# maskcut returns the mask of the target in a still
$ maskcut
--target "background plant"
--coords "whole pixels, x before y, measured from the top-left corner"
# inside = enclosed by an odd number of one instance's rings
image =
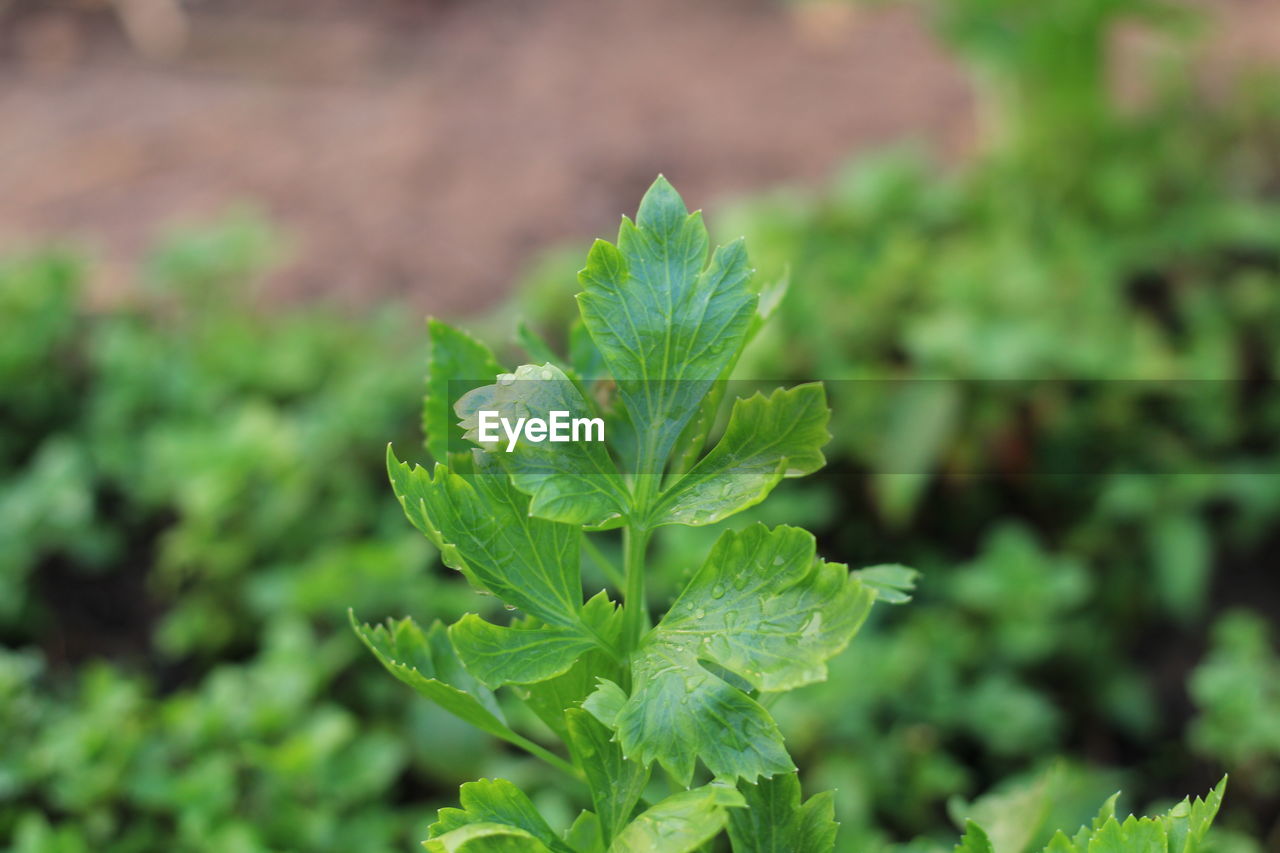
[[[146,850],[175,845],[191,850],[400,849],[421,831],[417,815],[394,801],[395,790],[427,787],[462,764],[485,767],[484,744],[458,740],[471,759],[424,747],[432,713],[410,710],[352,663],[360,651],[345,629],[343,605],[389,609],[411,595],[450,608],[471,600],[465,589],[426,574],[433,552],[420,538],[402,530],[397,509],[378,500],[385,477],[377,454],[352,454],[351,448],[414,432],[415,345],[404,322],[391,312],[354,321],[323,310],[277,314],[255,305],[251,289],[283,244],[259,217],[236,213],[217,223],[173,233],[147,261],[138,303],[103,311],[84,307],[84,262],[65,250],[11,258],[0,264],[0,413],[0,633],[5,645],[0,680],[0,848],[27,851],[99,849]]]
[[[863,157],[814,190],[764,192],[716,215],[723,234],[747,233],[760,282],[790,277],[790,293],[744,354],[741,371],[785,381],[824,377],[834,412],[825,470],[777,485],[769,500],[715,525],[657,529],[647,557],[649,601],[665,605],[728,525],[806,523],[824,552],[861,566],[902,559],[927,576],[911,607],[872,611],[855,644],[828,662],[831,677],[769,707],[812,791],[833,790],[842,850],[950,849],[965,815],[949,805],[1037,786],[1047,768],[1065,760],[1046,827],[1089,824],[1100,801],[1121,786],[1151,814],[1233,772],[1215,849],[1234,853],[1275,847],[1277,753],[1266,744],[1275,633],[1262,630],[1280,611],[1271,565],[1276,547],[1275,408],[1276,310],[1275,100],[1264,87],[1236,87],[1208,101],[1175,72],[1123,107],[1102,87],[1108,127],[1090,144],[1016,149],[997,108],[976,157],[944,167],[918,151]],[[242,215],[168,235],[121,302],[105,306],[82,293],[92,259],[53,249],[0,261],[0,642],[5,643],[0,750],[0,849],[67,850],[350,848],[344,826],[363,826],[359,848],[404,849],[424,837],[432,808],[456,801],[458,783],[483,776],[513,779],[554,826],[568,826],[585,802],[540,760],[471,728],[369,669],[342,613],[349,603],[367,620],[410,611],[423,620],[473,610],[505,619],[494,597],[478,596],[410,529],[386,493],[382,442],[411,447],[423,365],[408,310],[391,305],[382,314],[262,305],[251,288],[284,248],[259,219]],[[538,272],[499,317],[473,319],[505,363],[552,361],[571,337],[577,251]],[[505,699],[504,715],[539,743],[553,742],[520,701]],[[608,561],[623,562],[619,535],[590,534]],[[611,583],[589,555],[581,568],[588,590]],[[516,338],[533,356],[517,359],[508,339],[513,314],[524,323]],[[368,778],[342,789],[366,743]],[[1186,378],[1227,380],[1198,397]],[[122,782],[146,763],[147,790]],[[1035,176],[1034,160],[1072,178]]]

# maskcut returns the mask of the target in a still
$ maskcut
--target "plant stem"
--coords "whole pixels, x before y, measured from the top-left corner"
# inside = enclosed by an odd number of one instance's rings
[[[503,739],[523,749],[581,782],[585,782],[584,774],[577,767],[538,744],[516,733],[512,732]]]
[[[624,646],[629,652],[635,649],[648,626],[649,616],[645,593],[645,554],[650,532],[645,528],[629,525],[624,528],[624,570],[625,574],[624,611]]]
[[[624,588],[625,582],[623,574],[619,572],[616,566],[584,532],[582,538],[583,548],[591,559],[602,571],[606,576],[607,580],[620,591]]]

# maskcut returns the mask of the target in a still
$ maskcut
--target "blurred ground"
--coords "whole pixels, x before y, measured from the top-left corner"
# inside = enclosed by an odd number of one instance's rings
[[[666,172],[694,204],[780,182],[818,180],[850,152],[909,136],[926,137],[947,153],[964,149],[971,105],[960,73],[940,56],[916,17],[900,9],[856,10],[837,4],[790,7],[762,0],[649,0],[551,0],[523,5],[494,0],[367,0],[212,0],[189,4],[187,47],[173,60],[145,59],[136,44],[164,54],[166,32],[134,34],[132,44],[107,0],[0,0],[0,249],[67,234],[93,245],[101,258],[98,294],[118,293],[141,249],[171,223],[210,216],[243,199],[261,205],[295,237],[293,261],[271,287],[283,299],[330,295],[354,302],[403,295],[425,310],[447,315],[494,304],[538,248],[561,240],[609,233],[657,172]],[[1215,47],[1226,58],[1264,54],[1280,45],[1280,17],[1273,0],[1220,0],[1230,25]],[[117,0],[118,7],[163,8],[164,0]]]

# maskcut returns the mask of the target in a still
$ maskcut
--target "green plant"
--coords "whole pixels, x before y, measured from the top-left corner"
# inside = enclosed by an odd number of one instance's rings
[[[1280,788],[1280,655],[1274,647],[1268,622],[1258,614],[1245,610],[1233,610],[1223,615],[1214,628],[1212,646],[1208,655],[1193,672],[1188,688],[1199,712],[1189,732],[1190,743],[1198,752],[1218,759],[1228,766],[1244,788],[1262,798],[1273,797]]]
[[[1150,27],[1185,30],[1192,23],[1191,8],[1178,0],[1043,0],[1034,4],[1015,0],[929,0],[941,37],[972,65],[986,120],[996,125],[992,130],[1031,153],[1039,145],[1093,145],[1113,129],[1114,77],[1110,61],[1117,25],[1140,23]],[[1040,158],[1047,167],[1049,161],[1083,164],[1083,158]]]
[[[736,400],[716,444],[704,453],[724,394],[724,381],[777,300],[756,298],[741,242],[717,249],[707,264],[707,232],[662,177],[644,197],[635,221],[623,219],[617,246],[597,240],[579,277],[581,320],[568,332],[569,357],[562,360],[536,338],[529,343],[546,361],[505,372],[486,346],[439,322],[429,324],[432,347],[424,421],[435,470],[404,464],[388,449],[389,478],[409,519],[472,584],[521,614],[500,625],[473,614],[423,630],[408,618],[376,627],[351,621],[371,651],[395,677],[462,719],[557,768],[584,789],[592,805],[566,826],[554,827],[513,782],[487,779],[462,785],[461,808],[442,808],[425,845],[433,851],[605,852],[706,850],[725,828],[734,851],[830,851],[837,835],[830,792],[803,801],[797,771],[769,708],[783,693],[826,679],[828,662],[849,643],[877,601],[907,602],[916,573],[894,564],[854,571],[818,558],[813,536],[799,528],[758,524],[722,533],[655,624],[650,617],[646,578],[649,539],[660,527],[714,525],[761,502],[784,478],[810,474],[823,464],[829,414],[820,383]],[[486,415],[544,419],[556,410],[599,416],[609,443],[496,442],[485,433]],[[1151,823],[1100,818],[1095,828],[1105,844],[1133,830],[1174,845],[1149,849],[1195,851],[1217,807],[1220,790],[1209,801]],[[584,551],[622,599],[618,605],[607,588],[583,601]],[[1024,847],[992,846],[974,824],[960,850],[1014,853]],[[621,529],[623,564],[619,570],[594,540]],[[992,590],[974,570],[965,592],[982,608]],[[1008,629],[1044,640],[1034,624],[1010,620]],[[1035,545],[1005,538],[1015,562]],[[1051,850],[1075,850],[1064,837]],[[1086,850],[1092,829],[1076,837]]]
[[[1225,778],[1205,798],[1185,799],[1163,814],[1152,817],[1117,817],[1116,804],[1119,794],[1112,795],[1103,805],[1092,822],[1070,835],[1058,829],[1043,848],[1044,853],[1187,853],[1203,849],[1212,823],[1220,807],[1226,784]],[[1047,796],[1052,780],[1047,778],[1033,787],[997,797],[989,797],[974,806],[973,811],[984,818],[985,825],[967,818],[965,835],[954,853],[1020,853],[1041,847],[1032,841],[1042,830],[1041,825],[1048,806]]]
[[[597,240],[580,277],[583,334],[571,335],[570,358],[503,373],[487,348],[440,323],[431,324],[433,348],[425,415],[435,472],[387,458],[393,486],[409,518],[472,583],[523,614],[506,626],[473,615],[423,631],[409,620],[356,630],[395,676],[480,728],[538,755],[588,788],[594,810],[583,812],[564,836],[552,831],[526,796],[508,781],[484,780],[462,786],[462,810],[444,809],[430,833],[429,850],[696,850],[727,826],[738,849],[820,849],[835,836],[828,795],[801,802],[795,769],[766,705],[778,694],[824,678],[826,661],[847,645],[878,597],[903,601],[913,573],[896,566],[854,572],[816,557],[814,536],[796,527],[756,525],[723,534],[661,619],[651,622],[645,586],[649,538],[668,524],[706,525],[759,503],[784,478],[808,474],[822,465],[828,415],[822,386],[811,384],[736,401],[720,442],[702,454],[730,369],[762,320],[741,241],[716,250],[707,264],[707,231],[661,177],[646,194],[634,223],[624,219],[617,246]],[[451,449],[444,436],[452,403],[469,438],[481,444],[479,412],[487,408],[508,417],[592,413],[608,424],[609,445],[581,441],[553,448],[528,442],[466,453]],[[623,532],[623,568],[606,567],[623,594],[621,607],[603,591],[583,602],[579,555],[589,532],[618,528]],[[567,759],[508,726],[491,690],[510,687],[567,747]],[[654,764],[664,770],[668,785],[649,778]]]

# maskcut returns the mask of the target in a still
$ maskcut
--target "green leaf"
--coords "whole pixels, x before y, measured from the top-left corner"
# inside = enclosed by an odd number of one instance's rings
[[[1171,853],[1194,853],[1198,850],[1220,809],[1229,779],[1225,776],[1204,799],[1198,798],[1189,802],[1185,800],[1173,808],[1164,819],[1169,835]]]
[[[745,803],[740,793],[726,782],[714,782],[708,785],[673,795],[663,800],[641,814],[622,831],[608,848],[609,853],[689,853],[716,836],[724,827],[728,818],[727,809],[744,807]]]
[[[584,654],[562,675],[524,687],[522,699],[562,740],[568,740],[569,736],[565,720],[565,711],[580,706],[596,687],[597,678],[622,678],[621,664],[600,647]],[[583,609],[583,623],[607,645],[618,645],[622,629],[622,611],[614,605],[603,591],[587,602]]]
[[[429,853],[550,853],[549,848],[524,830],[495,823],[478,823],[464,826],[433,839],[429,839],[422,844]]]
[[[348,612],[353,629],[373,654],[392,675],[447,711],[489,734],[508,740],[517,736],[508,726],[493,694],[472,678],[464,669],[454,653],[443,625],[437,621],[426,634],[410,619],[390,620],[384,625],[375,627],[357,622],[353,612]]]
[[[788,288],[788,279],[784,278],[767,284],[759,290],[756,308],[748,327],[731,362],[724,367],[718,381],[714,383],[698,408],[696,415],[690,419],[678,441],[673,470],[675,474],[682,474],[696,463],[719,412],[726,388],[741,355],[779,305]]]
[[[1212,536],[1201,519],[1190,513],[1161,515],[1148,529],[1149,547],[1156,577],[1156,589],[1165,606],[1178,618],[1187,623],[1201,612],[1206,602],[1205,593],[1212,569],[1213,551]]]
[[[502,368],[489,348],[465,333],[431,317],[427,323],[429,344],[427,387],[423,402],[422,421],[428,449],[436,462],[447,462],[452,438],[454,447],[461,447],[462,431],[454,424],[453,405],[468,387],[480,387],[502,372]]]
[[[873,492],[881,514],[896,527],[910,519],[944,454],[948,441],[957,429],[964,402],[957,383],[946,381],[909,381],[896,388],[888,401],[888,422],[880,432],[884,442],[872,452],[875,470],[872,480]]]
[[[1160,822],[1150,819],[1139,819],[1131,816],[1122,824],[1113,818],[1107,821],[1092,837],[1089,844],[1088,853],[1167,853],[1167,837],[1163,826]]]
[[[602,356],[580,316],[571,321],[568,340],[570,362],[574,371],[585,384],[606,378],[606,367]]]
[[[801,805],[801,787],[797,774],[778,774],[755,784],[740,782],[737,788],[743,795],[748,808],[730,811],[728,829],[734,853],[830,853],[834,848],[838,825],[834,819],[834,803],[830,792],[820,793]]]
[[[578,296],[583,321],[617,382],[625,405],[645,442],[639,459],[655,468],[640,473],[656,474],[713,382],[734,359],[752,318],[757,298],[746,286],[751,273],[741,239],[716,250],[707,266],[708,237],[700,213],[689,214],[679,194],[660,176],[643,198],[634,223],[624,217],[616,246],[597,240],[578,279],[585,290]]]
[[[463,784],[460,789],[460,808],[443,808],[438,811],[437,820],[428,830],[428,850],[432,841],[441,841],[452,833],[469,826],[499,826],[507,829],[510,837],[536,841],[554,853],[575,853],[568,845],[561,841],[537,811],[527,796],[509,781],[501,779],[483,779]],[[517,847],[510,849],[531,850],[541,848]]]
[[[662,657],[660,651],[650,648],[637,666],[637,687],[616,719],[618,739],[629,759],[647,764],[656,759],[682,784],[689,784],[699,757],[716,776],[754,778],[795,769],[784,747],[782,736],[771,716],[755,700],[698,665],[695,657],[682,655],[674,660]],[[597,706],[588,698],[588,711]]]
[[[583,810],[565,834],[565,842],[579,853],[606,853],[606,845],[600,820],[593,812]]]
[[[735,402],[725,434],[710,453],[674,483],[659,501],[655,511],[655,523],[712,524],[762,501],[784,477],[800,477],[814,472],[826,462],[820,449],[831,439],[827,427],[830,415],[822,385],[816,382],[787,390],[777,389],[768,397],[758,394]]]
[[[658,626],[645,637],[632,659],[632,695],[618,708],[616,686],[603,685],[584,706],[617,731],[624,754],[645,764],[656,759],[678,780],[687,784],[700,758],[715,776],[755,778],[794,770],[774,721],[758,703],[719,673],[762,692],[786,690],[826,678],[826,661],[845,647],[870,610],[875,597],[841,566],[816,559],[813,535],[784,525],[771,531],[759,523],[740,532],[726,531]]]
[[[1121,793],[1118,791],[1105,800],[1099,810],[1094,820],[1093,827],[1095,829],[1099,828],[1108,820],[1116,816],[1116,807]]]
[[[527,496],[512,487],[507,476],[481,453],[476,453],[477,474],[465,478],[438,464],[432,477],[424,468],[400,463],[388,446],[388,469],[393,488],[410,520],[436,545],[445,564],[462,572],[473,583],[548,624],[568,628],[580,627],[581,594],[578,551],[581,535],[576,528],[529,516]]]
[[[843,649],[866,618],[875,597],[842,565],[827,563],[817,558],[815,538],[805,530],[784,525],[771,529],[758,523],[739,531],[726,531],[716,542],[706,562],[686,585],[645,645],[690,644],[686,650],[728,669],[763,691],[787,690],[826,679],[825,661]]]
[[[861,581],[863,585],[875,593],[877,600],[890,604],[903,604],[911,601],[911,593],[914,589],[919,573],[912,569],[896,564],[885,564],[852,571],[852,575]]]
[[[616,682],[601,678],[597,689],[587,697],[583,704],[584,708],[603,723],[611,728],[616,728],[617,721],[628,701],[628,696]]]
[[[605,842],[611,841],[630,820],[649,779],[649,769],[637,763],[624,761],[620,747],[613,741],[611,731],[599,722],[589,713],[580,709],[569,709],[566,713],[569,747],[577,765],[583,768],[591,791],[596,814],[600,821]]]
[[[966,823],[965,833],[960,843],[955,849],[955,853],[996,853],[988,837],[981,827],[972,821]]]
[[[1044,849],[1044,853],[1201,853],[1201,845],[1221,804],[1226,782],[1225,777],[1205,799],[1183,800],[1164,815],[1146,818],[1128,817],[1122,822],[1116,816],[1117,793],[1105,801],[1091,825],[1083,827],[1071,838],[1059,829]],[[984,797],[973,808],[988,831],[981,830],[977,822],[968,820],[965,840],[956,849],[957,853],[1020,853],[1027,849],[1043,820],[1052,777],[1042,777],[1036,785],[1016,789],[1010,793]]]
[[[471,390],[457,402],[456,411],[467,439],[482,446],[507,468],[516,487],[530,496],[529,512],[541,518],[572,524],[597,526],[626,515],[630,505],[628,492],[602,440],[583,440],[563,442],[511,440],[501,426],[490,433],[498,441],[483,441],[478,414],[483,410],[495,411],[515,428],[521,418],[549,420],[552,412],[566,412],[568,419],[595,417],[594,411],[576,386],[555,364],[523,365],[513,374],[501,374],[496,383]]]
[[[1049,844],[1045,849],[1045,853],[1075,853],[1078,849],[1077,845],[1060,830],[1054,834]]]
[[[507,627],[490,624],[475,614],[468,614],[449,628],[449,636],[465,667],[488,687],[494,688],[507,684],[528,684],[547,680],[566,672],[584,652],[594,647],[595,641],[579,629],[554,626],[528,627]]]

